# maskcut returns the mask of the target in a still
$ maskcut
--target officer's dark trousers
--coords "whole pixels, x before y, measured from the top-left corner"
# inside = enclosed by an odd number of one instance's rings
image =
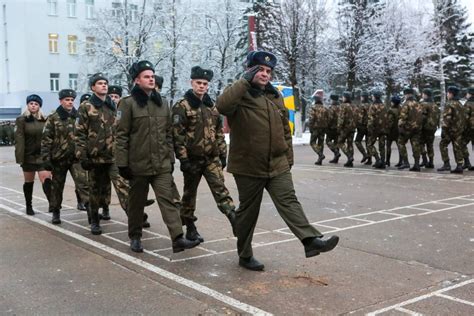
[[[167,227],[171,238],[173,240],[183,233],[179,210],[176,206],[173,199],[173,179],[171,173],[163,173],[163,174],[148,176],[135,176],[129,181],[130,185],[129,198],[128,234],[130,239],[137,239],[141,238],[145,203],[147,199],[150,184],[155,192],[157,202],[161,212],[163,220]]]
[[[295,194],[291,172],[287,171],[272,178],[260,178],[245,176],[234,174],[235,181],[238,189],[240,205],[236,213],[236,227],[238,255],[243,258],[247,258],[253,255],[251,244],[255,227],[257,222],[263,195],[263,190],[266,189],[270,196],[278,212],[282,218],[296,237],[301,240],[308,237],[323,236],[320,232],[309,223],[303,210]]]

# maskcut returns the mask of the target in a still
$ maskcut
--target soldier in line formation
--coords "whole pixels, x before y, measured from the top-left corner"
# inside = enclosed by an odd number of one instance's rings
[[[15,127],[14,122],[8,121],[1,121],[0,124],[0,145],[5,146],[10,146],[15,144],[15,130],[14,132]]]
[[[384,169],[390,165],[391,155],[391,146],[394,141],[399,149],[399,162],[394,166],[401,170],[420,171],[422,167],[429,169],[434,168],[434,146],[435,132],[440,126],[441,113],[438,105],[433,98],[433,91],[429,88],[422,90],[422,100],[416,101],[413,88],[407,88],[403,90],[404,102],[397,96],[392,96],[390,108],[386,108],[382,101],[382,94],[379,90],[372,91],[372,103],[368,104],[368,92],[362,92],[359,106],[354,106],[351,102],[351,95],[348,91],[343,94],[342,104],[339,104],[339,96],[334,94],[329,95],[331,103],[328,108],[324,107],[322,98],[314,96],[314,105],[310,112],[309,125],[311,133],[310,145],[318,156],[315,165],[321,165],[325,157],[323,153],[324,137],[326,137],[326,143],[335,156],[329,163],[338,163],[341,150],[348,157],[344,167],[352,167],[354,158],[352,140],[357,129],[357,134],[355,140],[356,145],[363,157],[361,163],[372,165],[372,158],[376,159],[373,168]],[[469,88],[466,94],[467,102],[463,105],[459,102],[460,90],[455,85],[447,88],[447,103],[442,114],[441,126],[442,130],[440,150],[444,165],[438,171],[449,171],[453,173],[463,173],[464,169],[473,170],[469,158],[468,143],[472,141],[474,131],[473,88]],[[447,146],[452,143],[457,166],[451,170]],[[410,140],[414,161],[414,165],[410,166],[406,145]],[[366,140],[366,149],[362,143],[364,136]],[[374,146],[378,141],[378,151]]]

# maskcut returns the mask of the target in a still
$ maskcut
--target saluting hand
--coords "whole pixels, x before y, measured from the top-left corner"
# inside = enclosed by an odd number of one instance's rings
[[[243,75],[242,78],[246,80],[250,83],[252,82],[255,76],[260,69],[260,66],[258,65],[252,67],[247,69]]]

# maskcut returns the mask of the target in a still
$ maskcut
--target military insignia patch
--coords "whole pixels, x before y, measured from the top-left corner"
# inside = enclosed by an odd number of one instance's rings
[[[119,120],[121,119],[122,113],[119,109],[116,114],[116,119]]]
[[[269,56],[265,56],[265,61],[268,62],[270,61],[270,57]]]
[[[180,121],[180,115],[176,114],[173,116],[173,122],[174,124],[178,124]]]

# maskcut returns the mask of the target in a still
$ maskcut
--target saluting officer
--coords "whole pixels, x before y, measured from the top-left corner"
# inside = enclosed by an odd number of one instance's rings
[[[35,94],[27,96],[26,101],[27,106],[24,112],[16,119],[15,128],[15,155],[16,163],[20,164],[23,172],[24,178],[23,190],[25,199],[26,209],[26,214],[31,215],[35,214],[32,205],[32,198],[35,175],[37,173],[42,184],[43,190],[49,202],[51,191],[51,173],[44,168],[43,161],[41,157],[41,141],[42,133],[46,120],[45,116],[41,113],[42,98]]]
[[[180,160],[180,167],[184,177],[184,184],[181,211],[181,215],[187,228],[186,239],[205,241],[198,232],[194,223],[195,219],[196,199],[197,191],[200,181],[203,175],[207,182],[219,209],[229,220],[232,225],[235,219],[235,207],[229,192],[224,183],[224,177],[223,170],[226,166],[227,147],[225,141],[223,130],[223,121],[212,100],[207,93],[213,74],[212,70],[204,69],[199,66],[191,68],[191,88],[185,93],[184,97],[175,104],[172,111],[173,119],[173,138],[176,157]]]
[[[227,116],[231,128],[228,172],[233,174],[238,189],[240,204],[236,214],[236,221],[235,226],[239,259],[239,265],[247,269],[259,271],[264,270],[264,265],[254,258],[252,248],[252,240],[260,209],[264,188],[268,191],[280,215],[299,240],[303,243],[306,257],[312,257],[331,250],[337,245],[339,238],[335,235],[326,240],[322,240],[322,234],[309,223],[295,193],[290,169],[293,164],[292,137],[289,124],[289,111],[284,105],[282,96],[270,83],[272,72],[277,62],[276,58],[272,53],[261,51],[253,51],[247,55],[247,69],[242,79],[237,81],[229,87],[218,97],[217,104],[218,111]]]
[[[179,211],[173,201],[172,185],[173,179],[171,174],[174,157],[173,151],[170,109],[163,101],[160,95],[155,89],[154,69],[150,61],[142,61],[133,64],[129,72],[135,84],[129,96],[122,98],[119,105],[116,148],[117,152],[117,164],[121,176],[130,181],[128,220],[128,234],[131,241],[130,246],[133,252],[143,252],[143,247],[141,243],[143,214],[149,186],[153,188],[164,221],[167,226],[172,242],[173,253],[194,247],[200,244],[199,240],[191,241],[184,238]]]
[[[75,182],[79,176],[77,169],[73,166],[78,163],[75,154],[75,123],[77,115],[77,111],[74,107],[74,101],[76,97],[76,91],[69,89],[64,89],[59,92],[59,100],[60,104],[57,108],[54,113],[49,116],[44,128],[41,145],[41,152],[44,162],[45,168],[52,171],[52,194],[49,206],[52,216],[52,224],[61,224],[60,216],[60,212],[64,188],[68,171],[70,172]],[[80,196],[81,201],[85,201],[85,206],[87,210],[89,190],[86,177],[82,182],[85,185],[75,186]]]

